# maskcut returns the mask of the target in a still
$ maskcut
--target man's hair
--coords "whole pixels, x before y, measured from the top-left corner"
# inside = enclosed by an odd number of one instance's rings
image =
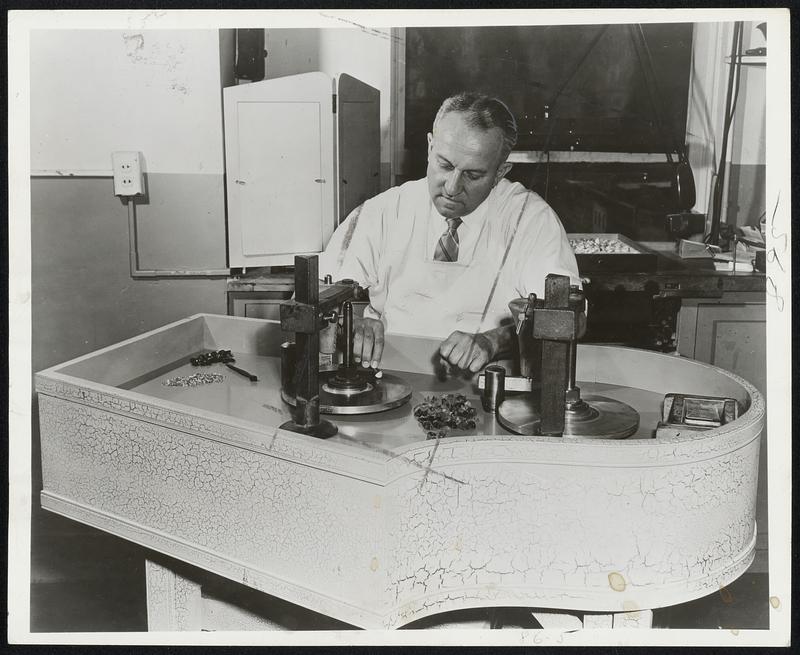
[[[497,98],[474,92],[462,92],[446,99],[442,104],[437,113],[433,123],[433,132],[443,116],[452,112],[458,112],[463,114],[468,125],[486,130],[497,128],[501,130],[503,137],[503,143],[501,163],[505,162],[516,143],[518,135],[516,120],[506,104]]]

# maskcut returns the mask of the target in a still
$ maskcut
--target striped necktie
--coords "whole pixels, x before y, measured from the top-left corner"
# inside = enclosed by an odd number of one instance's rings
[[[448,226],[446,230],[439,239],[434,254],[434,261],[453,262],[458,261],[459,239],[457,231],[462,222],[462,218],[446,218]]]

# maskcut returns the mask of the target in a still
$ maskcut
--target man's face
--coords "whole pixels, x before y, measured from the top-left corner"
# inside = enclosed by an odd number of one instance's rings
[[[446,218],[462,217],[474,211],[488,196],[491,190],[512,166],[501,161],[503,142],[503,136],[500,128],[493,128],[487,131],[467,125],[461,112],[449,112],[442,117],[437,125],[435,134],[428,133],[428,154],[427,179],[431,198],[439,214]]]

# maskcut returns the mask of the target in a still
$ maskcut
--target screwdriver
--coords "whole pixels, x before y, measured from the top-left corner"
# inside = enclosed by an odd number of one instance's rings
[[[252,383],[258,381],[257,376],[252,374],[245,370],[233,365],[230,363],[226,363],[226,366],[230,369],[249,379]]]

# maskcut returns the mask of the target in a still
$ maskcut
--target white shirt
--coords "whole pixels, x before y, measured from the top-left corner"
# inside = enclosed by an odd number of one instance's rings
[[[420,179],[388,190],[369,200],[350,214],[334,233],[319,261],[320,277],[330,273],[334,280],[351,278],[370,291],[370,306],[364,314],[383,321],[387,332],[446,339],[454,330],[475,333],[495,328],[510,318],[509,301],[534,293],[543,298],[545,277],[549,273],[568,275],[572,284],[580,284],[576,261],[563,227],[555,213],[539,196],[517,183],[501,180],[483,203],[470,214],[463,217],[458,229],[459,253],[457,262],[438,262],[433,259],[437,241],[447,228],[446,220],[436,210],[430,197],[426,179]]]

